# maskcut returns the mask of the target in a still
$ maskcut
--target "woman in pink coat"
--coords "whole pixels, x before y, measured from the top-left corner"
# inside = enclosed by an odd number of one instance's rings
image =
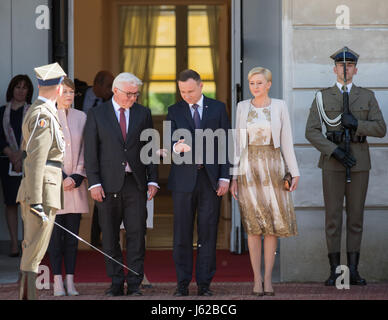
[[[63,174],[64,202],[64,209],[57,211],[56,222],[78,235],[80,226],[81,214],[89,212],[85,170],[84,165],[84,150],[83,131],[86,120],[86,114],[71,107],[74,99],[75,86],[72,80],[65,78],[62,83],[64,87],[63,95],[57,99],[58,116],[64,135],[66,146],[64,155]],[[64,261],[66,276],[66,287],[68,295],[78,295],[74,285],[74,273],[77,253],[78,241],[76,238],[57,226],[54,226],[49,248],[49,253],[50,261],[54,275],[54,296],[61,296],[66,295],[62,278],[62,261]]]

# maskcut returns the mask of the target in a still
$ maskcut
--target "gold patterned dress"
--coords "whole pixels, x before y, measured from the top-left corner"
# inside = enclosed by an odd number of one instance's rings
[[[272,142],[270,106],[262,108],[256,108],[251,104],[247,120],[248,150],[243,157],[248,157],[240,160],[248,164],[245,174],[238,176],[238,195],[242,222],[246,232],[250,235],[272,235],[280,237],[287,237],[297,235],[297,230],[296,221],[291,194],[283,188],[283,179],[285,172],[285,167],[280,148],[275,149]]]

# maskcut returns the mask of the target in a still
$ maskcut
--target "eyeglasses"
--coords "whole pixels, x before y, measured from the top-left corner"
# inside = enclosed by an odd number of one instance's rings
[[[124,91],[119,88],[116,87],[117,89],[126,94],[128,98],[132,98],[132,97],[136,98],[140,96],[140,92],[128,92]]]

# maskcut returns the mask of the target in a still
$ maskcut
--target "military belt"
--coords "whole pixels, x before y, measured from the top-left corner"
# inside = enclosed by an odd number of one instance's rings
[[[62,169],[62,162],[57,161],[47,160],[46,163],[47,166],[51,166],[56,167]]]
[[[327,139],[332,142],[336,144],[340,144],[340,143],[344,142],[345,138],[344,132],[342,131],[327,131],[326,134]],[[351,136],[351,142],[356,143],[365,143],[366,141],[366,136],[357,136],[353,134]]]

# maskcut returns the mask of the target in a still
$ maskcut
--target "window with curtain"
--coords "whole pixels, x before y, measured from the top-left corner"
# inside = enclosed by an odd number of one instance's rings
[[[167,5],[160,6],[142,5],[138,6],[120,6],[121,69],[126,72],[131,72],[144,81],[139,102],[149,107],[153,115],[163,115],[167,113],[167,108],[179,98],[176,83],[177,74],[184,69],[191,68],[199,72],[204,83],[204,94],[210,97],[216,98],[216,89],[218,66],[218,40],[217,30],[218,10],[217,6],[179,6],[179,7]],[[187,30],[187,34],[182,33],[181,30]]]

